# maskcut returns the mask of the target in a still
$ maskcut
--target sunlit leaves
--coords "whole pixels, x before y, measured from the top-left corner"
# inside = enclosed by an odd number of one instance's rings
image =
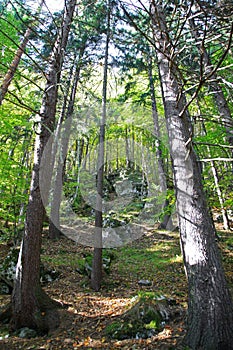
[[[15,16],[11,11],[7,12],[7,11],[3,13],[0,13],[0,44],[1,42],[0,51],[0,77],[2,76],[2,72],[5,72],[6,70],[7,65],[11,62],[15,54],[15,50],[17,47],[18,41],[19,39],[17,27],[15,26],[17,22],[16,21]]]

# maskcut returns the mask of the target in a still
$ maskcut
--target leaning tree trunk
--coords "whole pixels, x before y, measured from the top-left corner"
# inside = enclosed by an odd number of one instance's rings
[[[27,28],[22,40],[19,45],[14,58],[5,76],[4,77],[0,90],[0,105],[1,105],[7,92],[11,82],[19,65],[22,56],[25,51],[31,35],[36,24],[37,23],[33,23],[30,28]],[[40,4],[37,11],[37,15],[39,14],[43,5],[44,1],[45,0],[41,0]]]
[[[192,349],[209,349],[213,350],[233,349],[233,308],[232,301],[225,278],[217,245],[215,239],[215,229],[209,214],[202,183],[201,170],[195,153],[192,144],[189,115],[187,111],[181,113],[185,105],[178,80],[179,74],[175,65],[171,60],[169,36],[162,7],[153,0],[151,0],[151,13],[153,24],[153,31],[156,49],[165,109],[166,123],[169,137],[170,151],[173,164],[173,170],[179,220],[181,246],[188,280],[188,310],[186,343]]]
[[[36,329],[41,332],[46,332],[50,329],[58,326],[58,316],[54,310],[54,303],[46,295],[43,291],[40,284],[40,260],[41,236],[43,225],[44,212],[45,212],[41,196],[39,185],[39,177],[40,165],[43,151],[54,127],[55,119],[57,95],[57,90],[63,58],[64,51],[66,47],[70,27],[76,3],[76,0],[70,0],[67,4],[63,21],[62,36],[59,37],[54,47],[50,65],[47,76],[47,80],[40,113],[39,131],[36,138],[34,154],[34,161],[29,199],[26,215],[25,230],[18,260],[16,271],[16,276],[12,298],[12,317],[11,324],[13,329],[18,329],[24,327]]]

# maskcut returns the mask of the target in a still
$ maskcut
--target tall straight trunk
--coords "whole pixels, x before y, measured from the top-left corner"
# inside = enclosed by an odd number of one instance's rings
[[[152,56],[148,56],[148,74],[150,87],[151,99],[152,110],[152,114],[154,125],[154,134],[157,139],[156,155],[158,166],[158,171],[160,190],[163,195],[167,192],[167,182],[166,178],[167,178],[163,159],[161,147],[161,135],[158,115],[156,99],[155,92],[153,76]],[[163,221],[160,223],[159,228],[163,228],[172,229],[173,227],[172,223],[171,216],[170,214],[166,213],[163,218]],[[168,208],[169,204],[168,200],[166,198],[165,200],[162,208],[164,212]]]
[[[131,154],[131,158],[132,168],[135,169],[136,169],[135,154],[134,156],[135,150],[135,133],[134,126],[135,125],[131,124],[131,136],[130,138],[131,142],[130,146]]]
[[[129,135],[129,130],[127,125],[125,128],[125,144],[126,160],[126,167],[129,168],[130,168],[131,163],[130,150]]]
[[[96,292],[101,288],[102,274],[102,239],[103,217],[103,191],[104,169],[104,153],[105,134],[106,114],[107,92],[108,70],[109,43],[110,41],[110,23],[111,17],[110,8],[111,0],[109,0],[107,6],[108,6],[107,23],[107,31],[105,48],[104,67],[103,83],[102,100],[102,114],[100,126],[98,159],[97,162],[97,192],[95,214],[95,223],[94,246],[94,250],[92,267],[91,280],[91,286]]]
[[[3,80],[0,90],[0,105],[1,105],[7,92],[11,82],[18,67],[22,56],[25,51],[26,47],[28,43],[34,27],[35,27],[36,23],[33,23],[30,28],[27,28],[27,29],[22,40],[19,45],[14,58]],[[37,11],[37,15],[39,14],[43,5],[44,1],[45,0],[41,0]]]
[[[215,187],[215,188],[218,198],[220,206],[223,219],[223,225],[225,230],[229,230],[230,229],[230,225],[227,212],[224,205],[224,196],[223,196],[219,182],[219,178],[217,168],[215,164],[214,160],[211,159],[212,158],[210,146],[208,145],[207,144],[207,148],[209,159],[210,157],[210,163],[211,169],[213,176]],[[207,132],[204,121],[202,123],[202,127],[204,131],[205,135],[207,135]]]
[[[157,52],[158,65],[163,93],[163,98],[172,162],[177,203],[177,210],[179,218],[180,238],[185,268],[188,280],[188,310],[186,344],[192,349],[209,349],[214,350],[233,349],[233,304],[226,282],[218,248],[215,239],[215,230],[208,209],[203,188],[200,166],[192,144],[190,119],[187,110],[182,113],[186,101],[180,90],[180,85],[178,79],[179,75],[175,63],[171,61],[172,56],[170,50],[169,35],[162,6],[153,0],[151,0],[151,12],[155,45]]]
[[[39,175],[42,153],[54,127],[55,119],[58,86],[63,59],[64,52],[66,48],[70,26],[73,16],[76,3],[76,0],[70,0],[66,5],[61,36],[57,40],[53,52],[47,76],[47,80],[40,112],[40,123],[39,121],[40,130],[37,134],[35,143],[34,156],[34,162],[31,181],[29,201],[26,214],[25,229],[17,265],[16,270],[16,276],[12,298],[12,317],[11,324],[13,329],[18,329],[23,327],[27,327],[37,329],[42,332],[46,332],[50,329],[58,325],[58,318],[53,309],[54,305],[42,290],[40,283],[40,262],[41,236],[45,211],[41,196],[39,185]]]
[[[219,183],[219,178],[217,168],[215,164],[214,160],[210,160],[211,170],[213,175],[215,186],[216,191],[218,198],[220,204],[223,221],[223,226],[225,230],[229,230],[230,229],[230,225],[228,217],[227,211],[224,206],[224,200],[221,189]],[[210,147],[208,146],[207,145],[208,152],[211,158],[211,156]]]
[[[58,163],[56,167],[56,172],[54,185],[53,192],[53,196],[51,204],[51,209],[49,231],[49,237],[52,239],[58,239],[60,236],[60,214],[59,216],[60,209],[62,190],[63,182],[64,166],[67,152],[68,148],[69,138],[71,129],[73,112],[76,93],[79,80],[80,76],[80,72],[81,68],[79,63],[76,68],[73,84],[71,90],[71,94],[68,106],[66,117],[65,128],[64,126],[63,134],[61,138],[59,138],[61,142],[61,154],[58,155]],[[80,54],[82,57],[84,50]],[[58,126],[60,129],[61,125]]]

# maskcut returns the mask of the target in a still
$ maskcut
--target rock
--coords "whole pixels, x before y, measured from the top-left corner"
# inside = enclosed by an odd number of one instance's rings
[[[12,291],[15,275],[19,252],[19,247],[16,248],[14,247],[9,250],[8,254],[0,266],[0,294],[10,294]],[[41,263],[40,270],[40,279],[41,283],[46,283],[51,282],[57,279],[59,275],[58,271],[52,270],[48,267],[46,267],[42,264]]]
[[[0,296],[1,294],[4,295],[11,294],[12,288],[5,283],[4,282],[0,282]]]
[[[222,223],[223,221],[223,216],[221,215],[217,215],[215,219],[216,222],[218,223]]]
[[[171,320],[184,318],[184,311],[180,306],[176,304],[175,300],[168,299],[163,296],[157,297],[142,296],[141,298],[137,297],[133,299],[132,307],[123,314],[122,317],[106,327],[106,333],[110,338],[122,340],[125,339],[143,339],[150,338],[154,336],[164,328]]]
[[[41,283],[45,284],[48,283],[55,281],[59,276],[59,272],[58,272],[55,270],[51,270],[47,267],[41,264],[40,279]]]
[[[27,328],[27,327],[20,329],[18,335],[21,338],[35,338],[37,336],[37,332],[35,330]]]
[[[123,180],[116,181],[114,185],[117,196],[125,196],[132,195],[133,191],[132,184],[128,179],[121,179]]]
[[[109,248],[121,246],[123,243],[120,237],[117,233],[117,230],[113,228],[110,227],[108,228],[103,229],[103,245],[105,248]]]
[[[8,253],[8,254],[0,266],[0,281],[10,288],[10,289],[13,287],[13,283],[15,276],[17,260],[18,260],[19,248],[11,248]]]
[[[146,280],[142,279],[138,281],[138,284],[141,286],[151,286],[152,284],[152,282],[148,280]]]

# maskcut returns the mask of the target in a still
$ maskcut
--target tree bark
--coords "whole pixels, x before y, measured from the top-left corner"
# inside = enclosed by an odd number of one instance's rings
[[[76,3],[76,0],[70,0],[67,4],[63,22],[62,35],[57,40],[53,52],[47,76],[47,81],[40,112],[39,131],[36,137],[34,155],[34,162],[31,183],[29,201],[26,214],[25,230],[18,260],[16,271],[16,276],[12,298],[12,316],[11,325],[14,330],[26,327],[36,329],[40,332],[44,333],[52,329],[58,325],[58,315],[54,309],[54,303],[46,295],[43,291],[40,284],[40,262],[41,236],[45,211],[41,196],[39,184],[39,175],[42,153],[54,127],[55,121],[58,83],[60,78],[60,70],[62,65],[64,52],[67,43],[70,26],[73,16]]]
[[[91,279],[91,286],[96,292],[101,288],[102,274],[102,246],[103,248],[102,239],[103,215],[103,191],[104,169],[104,153],[106,114],[107,92],[108,70],[109,43],[110,41],[110,25],[111,15],[110,10],[111,0],[108,0],[107,17],[107,31],[105,48],[104,67],[103,85],[102,98],[102,116],[100,124],[99,147],[97,165],[97,193],[95,213],[95,222],[94,245],[94,251],[92,268]]]
[[[72,85],[70,98],[66,115],[66,121],[64,129],[63,134],[60,139],[61,145],[61,154],[58,155],[58,163],[56,167],[55,181],[53,191],[53,196],[51,204],[51,209],[49,231],[49,237],[52,239],[59,239],[60,235],[60,209],[62,190],[63,184],[64,166],[68,148],[70,134],[72,122],[72,118],[74,107],[76,93],[79,80],[80,76],[80,69],[81,71],[80,61],[84,53],[85,47],[84,47],[80,51],[79,59],[79,63],[76,63],[76,69],[75,71],[73,85]],[[57,127],[61,128],[62,124]]]
[[[177,207],[179,218],[180,238],[185,268],[188,280],[188,311],[186,344],[192,349],[209,349],[213,350],[233,349],[233,306],[232,301],[225,278],[217,245],[215,239],[215,229],[209,214],[202,183],[201,172],[197,157],[192,146],[191,122],[187,110],[180,114],[186,104],[178,81],[179,73],[171,57],[169,35],[162,6],[151,0],[151,12],[155,45],[156,49],[165,109],[166,122],[169,138],[170,152],[172,160],[175,187],[176,191]]]
[[[150,88],[151,95],[152,113],[154,125],[154,133],[157,139],[156,156],[158,164],[158,172],[160,188],[161,193],[164,194],[167,192],[167,182],[166,178],[167,178],[164,165],[162,152],[161,149],[161,136],[159,122],[155,92],[153,77],[152,64],[152,56],[148,57],[148,73]],[[172,230],[173,226],[171,216],[169,213],[166,213],[163,218],[163,221],[160,223],[159,228],[161,229],[165,229]],[[167,199],[165,199],[162,210],[165,212],[169,205],[169,203]]]

